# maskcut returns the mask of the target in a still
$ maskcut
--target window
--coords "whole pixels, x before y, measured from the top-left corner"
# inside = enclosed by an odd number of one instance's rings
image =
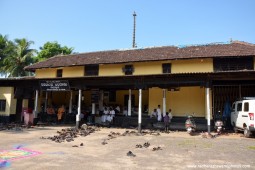
[[[125,75],[132,75],[134,71],[133,65],[125,65],[124,69],[123,67],[123,73],[124,71]]]
[[[249,104],[250,103],[246,102],[244,104],[244,111],[247,112],[249,111]]]
[[[62,77],[63,70],[61,69],[57,69],[57,77]]]
[[[165,73],[171,73],[171,63],[166,63],[162,64],[162,72]]]
[[[86,65],[85,67],[85,71],[84,75],[87,76],[98,76],[99,70],[99,65]]]
[[[253,57],[246,57],[238,58],[230,57],[226,57],[224,58],[217,58],[213,59],[213,64],[214,70],[215,72],[220,71],[240,70],[254,70]]]
[[[242,103],[238,103],[237,106],[237,111],[242,111]]]
[[[0,100],[0,110],[1,112],[5,112],[6,108],[6,100]]]

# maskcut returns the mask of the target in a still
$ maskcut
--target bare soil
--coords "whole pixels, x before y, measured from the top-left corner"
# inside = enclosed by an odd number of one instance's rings
[[[146,131],[146,133],[138,134],[135,129],[107,128],[101,128],[96,132],[84,137],[81,136],[76,138],[71,142],[67,142],[57,143],[48,139],[39,139],[42,137],[51,137],[58,134],[56,132],[68,127],[64,126],[48,126],[44,127],[37,127],[26,129],[20,131],[14,130],[8,130],[0,131],[0,150],[7,150],[19,146],[36,151],[43,152],[39,156],[21,159],[9,162],[9,166],[3,169],[18,169],[22,170],[47,169],[70,169],[74,170],[83,169],[133,169],[255,169],[255,138],[245,138],[242,134],[228,133],[223,134],[214,138],[207,137],[198,133],[190,137],[186,132],[178,131],[167,133]],[[84,146],[80,146],[82,142]]]

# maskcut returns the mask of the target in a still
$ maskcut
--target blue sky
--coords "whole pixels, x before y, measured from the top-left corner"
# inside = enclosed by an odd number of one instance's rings
[[[132,48],[133,21],[133,11],[137,12],[136,42],[138,47],[160,46],[194,44],[202,44],[216,42],[227,42],[231,39],[255,43],[255,0],[153,0],[54,0],[0,0],[0,34],[8,36],[11,40],[18,38],[26,38],[35,42],[32,47],[38,50],[38,48],[48,41],[56,41],[62,45],[73,47],[75,52],[83,52]]]

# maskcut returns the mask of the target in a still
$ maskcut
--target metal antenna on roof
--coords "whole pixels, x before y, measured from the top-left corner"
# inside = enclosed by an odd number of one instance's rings
[[[137,47],[136,44],[135,40],[136,26],[136,16],[137,16],[135,12],[135,10],[133,14],[134,20],[133,33],[133,46],[131,47],[136,48]]]

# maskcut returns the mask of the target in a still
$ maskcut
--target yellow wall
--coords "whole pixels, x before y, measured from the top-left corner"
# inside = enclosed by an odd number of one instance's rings
[[[16,114],[16,102],[17,102],[15,98],[14,100],[14,88],[12,87],[0,87],[0,99],[2,99],[6,100],[6,108],[5,112],[0,112],[0,115],[5,115],[7,116],[11,114]]]
[[[147,62],[143,62],[129,63],[134,65],[134,71],[133,75],[142,75],[157,74],[161,74],[162,72],[162,64],[165,63],[171,63],[172,65],[171,72],[174,73],[180,73],[201,72],[213,72],[213,60],[211,59],[192,59],[188,60],[175,60],[171,61],[171,60],[167,61]],[[124,64],[108,64],[104,65],[100,65],[99,70],[99,75],[102,76],[107,76],[124,75],[123,71],[122,73],[122,68],[126,65]]]
[[[176,60],[172,61],[172,73],[182,73],[199,72],[213,72],[213,60],[211,59],[191,59],[189,60]]]
[[[137,62],[139,63],[134,63],[134,71],[133,75],[142,75],[157,74],[161,74],[162,72],[162,62]]]
[[[48,92],[48,105],[50,105],[54,104],[55,107],[57,107],[63,104],[67,107],[69,106],[70,94],[70,92],[68,91],[66,92]],[[108,103],[105,104],[112,105],[118,104],[121,106],[121,110],[123,108],[124,104],[124,97],[125,95],[129,95],[129,91],[127,90],[119,90],[117,91],[116,92],[116,102],[112,102]],[[91,107],[91,91],[89,90],[85,90],[87,91],[83,91],[82,94],[84,96],[84,100],[81,102],[82,108],[86,108]],[[143,90],[142,93],[142,107],[143,109],[145,105],[148,105],[148,99],[149,91],[147,90]],[[38,111],[41,107],[39,106],[44,105],[45,99],[45,95],[42,95],[42,92],[38,101]],[[139,100],[138,90],[132,90],[132,95],[135,95],[135,106],[138,106]],[[78,103],[74,103],[75,102],[78,95],[78,91],[73,91],[73,100],[73,104],[77,106]]]
[[[56,77],[56,69],[54,68],[45,68],[43,69],[37,69],[35,73],[35,77],[38,78],[52,78]]]
[[[171,107],[173,116],[185,116],[185,114],[190,114],[194,112],[196,117],[205,117],[205,90],[204,88],[196,87],[182,87],[181,86],[180,91],[167,91],[166,98],[166,111],[168,111]],[[163,90],[159,88],[150,88],[149,91],[149,114],[159,105],[161,105],[161,109],[163,112]]]
[[[149,113],[150,115],[152,111],[157,108],[158,105],[161,105],[163,96],[162,97],[163,92],[162,94],[162,89],[158,88],[150,88],[149,91]]]
[[[124,97],[125,95],[129,95],[129,91],[127,90],[118,90],[116,93],[116,104],[118,104],[122,106],[123,108],[124,104]],[[142,90],[142,110],[146,104],[147,106],[148,104],[148,90]],[[131,94],[135,96],[135,106],[138,106],[139,104],[139,91],[137,90],[131,90]],[[132,107],[134,107],[133,105]]]
[[[255,57],[253,57],[254,65],[254,71],[255,69]]]
[[[23,99],[22,102],[22,108],[28,108],[28,99]]]
[[[63,77],[80,77],[84,76],[84,66],[77,66],[75,67],[67,67],[63,68]]]
[[[55,68],[49,68],[37,69],[36,72],[36,78],[54,78],[56,77],[57,69],[63,69],[63,72],[62,77],[80,77],[84,76],[84,66],[76,66],[74,67]]]
[[[169,91],[169,102],[168,104],[172,110],[173,117],[174,116],[185,116],[186,114],[190,114],[195,113],[195,117],[205,117],[205,90],[204,88],[196,87],[182,87],[181,86],[180,91]]]
[[[125,65],[131,64],[131,65],[133,64],[134,70],[133,76],[134,75],[140,75],[157,74],[161,74],[162,72],[162,62],[136,62],[136,63],[120,64],[108,64],[100,65],[99,70],[99,76],[115,76],[124,75],[123,71],[122,70]]]
[[[180,87],[180,91],[166,91],[166,111],[168,111],[171,107],[173,116],[185,116],[186,114],[190,114],[194,112],[196,117],[206,117],[206,107],[205,92],[205,88],[201,88],[197,86],[195,87]],[[163,89],[155,87],[148,90],[142,90],[142,110],[146,104],[149,109],[149,114],[159,105],[161,105],[161,109],[163,112]],[[53,101],[56,107],[57,107],[63,104],[67,107],[69,106],[70,92],[52,92],[52,98],[49,94],[49,101]],[[106,103],[112,105],[119,104],[123,109],[124,103],[124,96],[129,94],[129,90],[117,90],[116,93],[116,102],[112,103]],[[84,95],[84,99],[82,102],[82,108],[91,107],[91,90],[87,90],[82,93],[83,97]],[[138,90],[132,90],[132,93],[135,97],[135,106],[138,106],[139,100]],[[78,91],[73,91],[73,104],[77,106],[77,103],[74,103],[75,99],[78,95]],[[210,97],[211,103],[210,108],[212,105],[212,93],[210,90]],[[40,101],[44,101],[44,100],[42,95]]]
[[[122,73],[122,68],[125,66],[122,64],[102,64],[104,65],[100,65],[99,68],[99,76],[111,76],[124,75],[123,71]]]
[[[145,62],[140,62],[130,63],[128,64],[133,64],[134,68],[134,72],[133,75],[142,75],[157,74],[161,74],[162,72],[162,64],[165,63],[171,63],[172,65],[171,72],[174,73],[180,73],[201,72],[213,72],[213,60],[211,59],[191,59],[187,60],[171,60],[167,61]],[[99,76],[117,76],[124,75],[122,68],[126,65],[124,64],[101,64],[99,67]],[[73,67],[67,67],[63,68],[63,77],[80,77],[84,76],[84,66],[75,66]],[[36,72],[36,78],[52,78],[56,77],[56,70],[59,68],[46,68],[42,69],[37,69]]]

